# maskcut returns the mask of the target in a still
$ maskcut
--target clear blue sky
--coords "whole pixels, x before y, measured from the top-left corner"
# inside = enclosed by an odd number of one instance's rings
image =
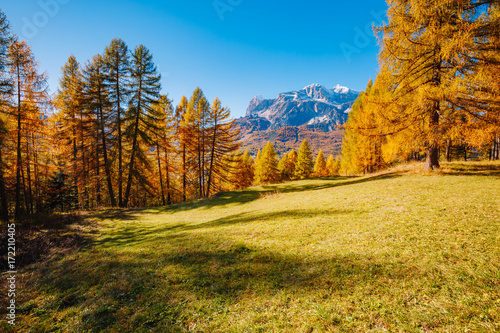
[[[198,85],[211,101],[216,97],[231,108],[233,117],[243,116],[250,100],[258,94],[271,99],[281,92],[300,89],[312,83],[319,83],[331,88],[338,83],[362,91],[369,79],[375,77],[378,67],[377,57],[378,47],[370,28],[373,23],[381,23],[387,8],[384,0],[339,1],[325,0],[320,1],[208,0],[183,1],[157,0],[1,0],[0,7],[11,23],[12,31],[31,45],[42,70],[48,71],[51,92],[57,91],[61,67],[72,53],[83,64],[94,55],[102,52],[113,38],[122,38],[132,50],[139,43],[149,48],[162,75],[163,90],[177,104],[183,94],[189,97]]]

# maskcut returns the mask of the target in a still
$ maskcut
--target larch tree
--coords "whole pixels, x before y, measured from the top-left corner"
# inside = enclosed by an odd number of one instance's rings
[[[71,178],[76,185],[78,172],[77,168],[78,154],[77,138],[78,126],[77,116],[84,107],[83,94],[83,80],[80,65],[72,54],[68,59],[66,63],[62,68],[62,75],[59,82],[60,86],[58,90],[54,101],[57,108],[59,110],[57,123],[58,127],[58,138],[62,144],[61,147],[65,150],[62,154],[66,154],[64,160],[67,161],[72,165],[71,170]]]
[[[158,103],[160,96],[160,91],[161,87],[160,83],[161,77],[153,61],[152,56],[147,48],[140,44],[135,50],[132,57],[132,68],[130,82],[130,87],[131,97],[125,120],[126,125],[124,134],[130,140],[131,144],[129,155],[128,170],[128,177],[123,205],[127,207],[131,193],[132,183],[134,179],[146,190],[150,184],[148,180],[144,177],[144,170],[151,168],[147,155],[147,149],[153,145],[155,132],[158,131],[158,119],[162,116],[153,106]]]
[[[235,159],[235,167],[236,171],[234,173],[230,174],[228,178],[233,185],[232,190],[237,190],[249,187],[251,186],[254,180],[255,172],[254,161],[247,148],[244,154],[238,154]]]
[[[36,137],[33,136],[35,123],[39,124],[41,120],[41,109],[48,100],[46,73],[38,74],[38,64],[30,48],[26,43],[16,40],[10,45],[8,53],[9,54],[8,61],[14,90],[11,114],[15,117],[16,123],[16,171],[15,194],[15,218],[19,219],[23,212],[31,212],[32,203],[31,192],[31,182],[28,178],[31,174],[29,159],[29,142],[27,142],[27,149],[25,152],[27,170],[25,176],[23,168],[23,151],[22,142],[23,135],[26,140],[32,139],[31,144],[37,144]],[[25,202],[23,210],[22,203],[22,193],[24,196]]]
[[[453,107],[459,96],[470,95],[471,90],[465,91],[461,84],[470,69],[476,66],[470,56],[474,51],[475,45],[480,38],[477,33],[482,30],[481,23],[478,18],[489,1],[441,0],[426,1],[418,0],[389,0],[388,23],[378,29],[382,48],[380,55],[381,68],[380,73],[389,78],[387,85],[392,92],[392,104],[395,112],[385,112],[386,119],[397,128],[421,131],[426,149],[427,157],[424,169],[429,170],[439,168],[439,149],[442,143],[447,124],[447,119],[456,113],[467,112],[464,108]]]
[[[191,138],[189,132],[190,129],[188,120],[190,119],[186,119],[186,115],[188,104],[188,100],[186,96],[182,96],[181,100],[177,107],[176,106],[175,115],[176,127],[175,134],[179,143],[179,147],[178,151],[180,163],[181,178],[182,186],[182,200],[184,203],[187,199],[188,175],[188,148],[190,144],[190,140]]]
[[[277,166],[280,177],[280,181],[285,181],[289,180],[286,173],[286,166],[288,162],[288,155],[286,154],[285,153],[278,163],[278,166]]]
[[[268,141],[266,145],[263,149],[260,157],[258,160],[255,172],[255,180],[257,184],[267,184],[276,183],[279,179],[278,165],[277,156],[274,146]]]
[[[198,198],[204,198],[206,193],[207,161],[206,157],[207,151],[208,135],[207,127],[210,111],[210,106],[208,101],[204,95],[202,90],[198,86],[195,90],[189,101],[185,117],[186,124],[191,137],[189,148],[190,156],[189,161],[195,168],[197,175]]]
[[[107,78],[107,69],[104,58],[100,55],[96,55],[86,67],[83,74],[85,98],[86,105],[90,110],[94,116],[94,128],[96,148],[95,150],[96,158],[96,163],[95,167],[97,180],[96,189],[100,197],[100,169],[102,164],[104,166],[105,177],[107,188],[107,196],[112,207],[117,207],[114,189],[112,181],[113,178],[110,153],[112,138],[108,130],[113,127],[112,123],[113,119],[110,115],[112,104],[110,100],[110,89]],[[102,163],[99,158],[102,153]]]
[[[328,175],[328,171],[326,167],[326,163],[322,150],[320,150],[316,159],[316,161],[314,167],[314,173],[316,176],[323,177]]]
[[[8,51],[12,36],[10,35],[9,23],[4,13],[0,9],[0,220],[5,221],[9,221],[9,214],[7,193],[6,186],[6,172],[5,154],[8,148],[6,144],[9,135],[8,116],[10,115],[8,110],[9,102],[9,97],[12,92],[12,83],[6,71],[6,67],[8,63]]]
[[[172,102],[166,95],[161,95],[158,104],[152,107],[157,108],[159,119],[158,130],[155,139],[155,146],[158,169],[158,174],[161,198],[163,206],[172,204],[172,176],[174,169],[174,163],[175,145],[173,144],[174,136],[174,114]]]
[[[313,164],[312,153],[308,143],[305,139],[301,145],[298,154],[297,162],[295,167],[294,174],[295,179],[304,179],[310,177],[313,171]]]
[[[329,155],[328,160],[327,158],[326,165],[327,175],[330,176],[334,176],[339,174],[340,168],[340,162],[337,158],[336,160],[333,155]]]
[[[214,184],[214,179],[218,178],[219,180],[224,177],[228,172],[230,174],[235,172],[232,167],[232,163],[227,163],[227,157],[232,156],[240,148],[241,144],[239,143],[240,133],[235,121],[230,119],[230,111],[228,107],[222,107],[220,100],[217,97],[212,104],[208,120],[207,136],[208,170],[208,178],[206,181],[206,190],[205,197],[209,197]]]
[[[130,94],[130,87],[129,83],[131,72],[131,66],[128,48],[124,41],[120,39],[113,39],[110,44],[105,50],[104,58],[107,69],[107,84],[110,89],[109,97],[112,107],[109,117],[111,121],[111,128],[116,138],[116,147],[118,158],[117,164],[118,172],[117,178],[118,196],[118,206],[123,207],[124,159],[123,155],[124,149],[124,140],[123,135],[124,119]]]

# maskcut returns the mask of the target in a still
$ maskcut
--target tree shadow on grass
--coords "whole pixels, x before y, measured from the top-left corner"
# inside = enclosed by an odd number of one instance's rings
[[[296,209],[283,211],[267,213],[263,214],[255,211],[239,213],[200,223],[188,222],[156,226],[146,225],[142,227],[135,225],[127,225],[114,231],[112,234],[108,232],[108,236],[95,241],[95,244],[107,247],[124,246],[133,246],[147,243],[153,240],[163,240],[167,242],[175,238],[183,237],[183,233],[190,231],[196,230],[228,227],[252,223],[280,221],[284,225],[299,220],[314,217],[319,217],[328,218],[328,216],[346,215],[355,212],[351,209],[320,210],[322,209]]]
[[[493,163],[485,164],[472,163],[462,162],[453,162],[444,164],[444,169],[440,172],[445,175],[460,176],[489,176],[500,177],[500,164]]]
[[[218,193],[209,199],[185,203],[177,204],[172,206],[152,208],[148,209],[148,213],[156,214],[160,214],[172,212],[184,211],[201,208],[211,209],[211,208],[229,205],[237,205],[249,203],[259,199],[267,193],[277,192],[280,193],[291,193],[324,190],[359,184],[391,178],[400,177],[401,175],[397,173],[388,173],[381,175],[370,176],[364,177],[331,177],[311,179],[317,183],[310,183],[306,185],[300,185],[300,183],[287,183],[271,185],[264,185],[257,187],[250,188],[238,191]]]
[[[24,301],[19,310],[20,316],[30,316],[33,322],[41,319],[37,330],[52,330],[65,321],[77,322],[77,331],[101,332],[105,330],[131,332],[151,330],[167,332],[185,331],[194,316],[207,320],[219,311],[248,298],[284,295],[288,298],[298,294],[315,293],[324,298],[347,296],[355,288],[374,288],[383,281],[408,278],[408,267],[390,264],[379,258],[360,255],[332,255],[317,259],[305,258],[300,255],[290,255],[254,248],[244,243],[235,243],[227,239],[215,239],[205,236],[185,235],[168,237],[169,245],[161,248],[150,248],[143,252],[125,254],[88,251],[76,260],[49,262],[37,271],[37,291],[49,296],[46,303]],[[75,317],[60,317],[63,312],[72,309]]]

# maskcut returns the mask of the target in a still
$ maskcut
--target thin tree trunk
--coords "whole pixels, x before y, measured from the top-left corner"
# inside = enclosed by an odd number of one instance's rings
[[[209,171],[209,175],[207,185],[206,197],[208,198],[210,194],[212,179],[214,165],[215,153],[216,142],[217,134],[217,128],[218,124],[217,123],[217,119],[215,119],[214,125],[214,129],[212,141],[211,152],[210,162]]]
[[[171,198],[170,179],[170,175],[168,154],[168,150],[165,146],[164,151],[165,149],[165,166],[166,178],[167,196],[167,205],[171,205]]]
[[[123,166],[122,143],[122,132],[121,115],[120,98],[119,75],[117,70],[116,84],[117,98],[117,116],[118,138],[118,195],[119,207],[124,207],[123,200],[123,195],[122,191],[123,183],[122,185],[123,179]]]
[[[166,204],[165,196],[164,191],[162,175],[161,161],[160,154],[160,147],[158,143],[157,143],[156,147],[157,153],[157,159],[159,174],[160,186],[162,201],[163,206],[167,205]]]
[[[17,103],[18,101],[17,110],[17,133],[16,170],[16,176],[15,199],[15,219],[18,220],[21,215],[21,166],[22,161],[21,156],[21,94],[20,71],[20,67],[17,63]]]
[[[26,138],[27,142],[26,143],[26,164],[27,186],[27,193],[26,197],[27,203],[27,208],[30,215],[33,215],[33,205],[31,177],[31,170],[30,151],[29,142],[28,138]]]
[[[41,188],[40,175],[38,157],[37,150],[38,149],[34,148],[33,153],[34,173],[35,183],[35,206],[37,213],[41,211],[42,209],[41,197],[40,186]],[[35,137],[32,133],[32,140],[34,143],[36,142]]]
[[[451,140],[449,139],[447,139],[446,146],[446,152],[445,154],[446,162],[450,162],[450,156]]]
[[[186,145],[187,144],[183,143],[183,202],[186,202],[187,199],[186,194],[187,176],[186,171]]]
[[[0,219],[5,222],[8,222],[9,220],[8,204],[5,185],[5,182],[3,166],[2,145],[1,143],[0,146]]]
[[[100,164],[99,143],[99,137],[98,133],[96,133],[95,142],[96,160],[95,158],[96,178],[96,204],[98,208],[100,207],[102,202],[101,193],[101,189],[100,168]]]
[[[137,147],[138,140],[139,122],[140,118],[139,118],[141,110],[141,101],[142,85],[142,80],[139,83],[139,90],[138,94],[139,96],[137,108],[137,116],[136,114],[134,133],[132,148],[132,152],[130,161],[128,178],[125,196],[123,204],[124,204],[124,207],[127,207],[128,202],[132,183],[135,154]]]
[[[104,114],[102,106],[102,101],[100,101],[99,112],[99,121],[101,136],[102,149],[103,153],[104,162],[105,170],[105,174],[107,182],[108,191],[111,202],[111,207],[116,207],[116,201],[112,184],[111,172],[107,152],[106,137],[104,119]],[[121,131],[119,131],[119,141],[120,139]],[[119,153],[119,159],[121,158],[120,151]],[[101,92],[99,90],[99,96],[101,96]],[[121,147],[119,149],[121,152]],[[121,146],[121,143],[118,145]],[[121,184],[120,187],[121,189]]]
[[[25,179],[24,168],[21,167],[21,172],[22,192],[22,196],[24,200],[24,206],[22,211],[26,214],[26,213],[28,210],[28,205],[29,205],[26,193],[26,183]]]

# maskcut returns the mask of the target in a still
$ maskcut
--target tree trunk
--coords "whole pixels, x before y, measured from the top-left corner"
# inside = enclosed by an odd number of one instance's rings
[[[429,147],[427,151],[427,156],[423,171],[429,171],[434,170],[440,167],[439,162],[439,149],[436,147]]]
[[[119,75],[117,70],[116,86],[117,96],[117,116],[118,138],[118,201],[119,207],[124,207],[123,200],[122,190],[123,174],[123,165],[122,146],[121,115],[120,98]]]
[[[132,182],[135,154],[137,150],[139,130],[139,126],[141,107],[142,103],[141,99],[142,87],[142,80],[139,83],[139,95],[137,107],[137,113],[135,121],[134,135],[133,139],[132,150],[130,161],[128,179],[127,184],[124,201],[122,206],[127,207],[129,199]]]
[[[166,178],[167,196],[167,205],[171,205],[171,197],[170,178],[169,162],[168,155],[168,151],[166,147],[165,149],[165,166]]]
[[[183,202],[186,202],[187,199],[186,194],[187,179],[186,168],[186,145],[184,142],[183,147]]]
[[[101,141],[103,153],[104,162],[108,191],[111,202],[111,207],[116,207],[116,201],[112,184],[111,174],[108,157],[107,152],[106,138],[105,129],[104,118],[104,114],[102,106],[102,101],[100,101],[99,114],[99,119],[101,135]],[[120,137],[120,131],[119,134]],[[121,202],[121,197],[120,200]]]
[[[451,140],[449,139],[447,139],[446,146],[446,152],[445,154],[446,162],[450,162],[450,156]]]
[[[213,175],[214,161],[215,157],[215,153],[217,134],[217,128],[218,124],[217,123],[217,119],[215,119],[214,126],[214,131],[212,141],[211,152],[209,169],[209,173],[207,185],[206,197],[208,198],[210,194],[211,187],[213,179],[212,180]]]
[[[156,147],[157,153],[157,158],[158,168],[159,174],[160,186],[162,201],[163,206],[167,205],[166,204],[165,196],[164,191],[162,175],[161,161],[160,154],[160,147],[158,143],[157,143]]]
[[[33,215],[33,204],[32,187],[31,174],[31,170],[30,151],[29,142],[28,138],[26,138],[27,142],[26,143],[26,164],[27,186],[27,208],[30,215]]]
[[[18,101],[17,110],[17,138],[16,175],[15,200],[15,219],[18,220],[21,215],[21,162],[22,164],[21,155],[21,94],[20,73],[20,69],[18,64],[17,67],[17,97]]]
[[[2,148],[0,144],[0,220],[1,220],[8,223],[9,219],[8,205],[6,193],[5,182],[3,168]]]

